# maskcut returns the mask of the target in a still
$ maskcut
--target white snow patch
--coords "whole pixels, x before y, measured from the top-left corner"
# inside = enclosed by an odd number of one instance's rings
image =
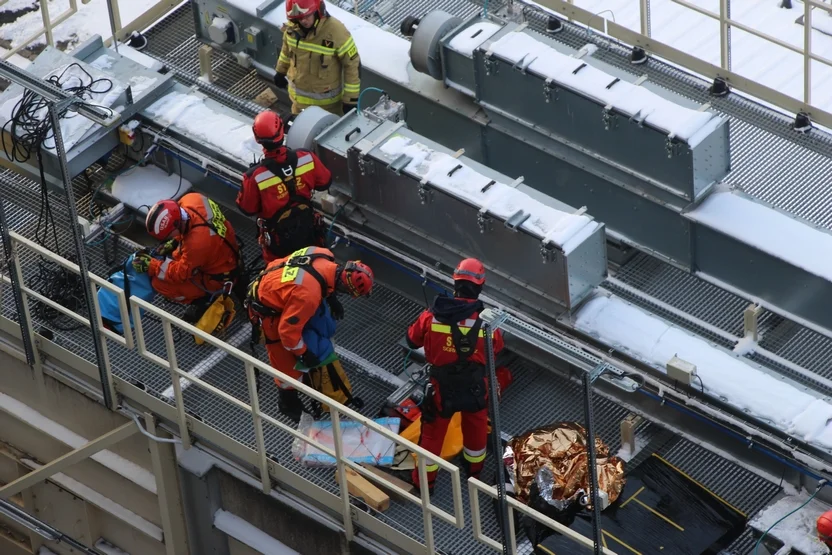
[[[832,449],[832,406],[761,370],[689,333],[669,324],[657,317],[614,297],[600,296],[589,301],[576,315],[575,324],[577,328],[652,366],[659,371],[664,372],[667,361],[676,356],[695,364],[704,391],[760,420],[764,421],[801,440],[828,450]]]
[[[738,355],[741,356],[754,352],[758,346],[758,343],[754,340],[752,336],[745,336],[737,342],[732,351],[733,352]]]
[[[299,555],[298,553],[279,541],[243,519],[227,511],[220,509],[214,515],[214,526],[221,531],[258,552],[267,555]]]
[[[634,439],[635,441],[635,448],[633,451],[628,444],[622,445],[616,455],[619,458],[625,462],[628,462],[644,448],[648,441],[640,435],[636,435]]]
[[[113,57],[105,53],[100,56],[90,63],[92,66],[102,70],[106,70],[111,69],[116,61]]]
[[[403,154],[412,159],[406,167],[407,171],[454,196],[478,206],[499,217],[506,219],[521,210],[531,216],[520,226],[530,233],[537,235],[544,241],[562,246],[580,231],[587,227],[597,228],[598,224],[592,221],[588,216],[571,214],[552,208],[504,183],[493,183],[485,193],[481,192],[492,180],[469,167],[450,155],[435,151],[422,144],[400,135],[394,135],[381,146],[381,151],[395,159]]]
[[[106,555],[130,555],[130,554],[116,547],[107,541],[102,538],[100,538],[94,545],[95,548],[100,551]]]
[[[499,31],[502,27],[494,23],[486,21],[482,21],[468,27],[459,32],[449,43],[450,48],[460,53],[470,56],[474,53],[472,52]]]
[[[70,447],[76,449],[86,444],[88,440],[36,411],[27,405],[5,394],[0,393],[0,409],[16,417],[24,422]],[[108,450],[103,450],[91,456],[93,460],[150,492],[156,495],[157,491],[155,478],[152,473]]]
[[[117,176],[112,185],[112,195],[126,205],[144,213],[158,201],[173,198],[178,199],[192,188],[192,184],[182,177],[180,186],[180,176],[174,173],[169,175],[157,166],[148,165],[144,167],[139,167]]]
[[[251,122],[243,122],[225,114],[216,112],[206,105],[203,99],[195,95],[172,92],[162,97],[142,112],[152,118],[158,124],[164,127],[173,126],[194,139],[201,140],[207,145],[246,164],[262,157],[262,148],[255,142],[251,129]]]
[[[164,66],[164,64],[148,55],[133,48],[126,44],[119,44],[118,53],[124,57],[129,59],[152,71],[160,71]]]
[[[526,68],[530,71],[594,99],[604,106],[610,105],[634,119],[644,122],[682,140],[687,141],[715,117],[714,113],[686,108],[662,97],[644,87],[616,78],[578,58],[567,55],[525,33],[514,32],[504,35],[489,47],[490,51],[513,64]]]
[[[775,526],[768,534],[806,555],[826,555],[828,551],[817,537],[816,521],[819,516],[830,507],[815,499],[804,507]],[[785,496],[756,515],[749,523],[754,529],[764,532],[777,521],[806,502],[810,495],[803,490],[799,495]]]
[[[157,541],[163,541],[163,532],[159,527],[88,486],[62,473],[57,473],[47,478],[51,481],[79,497],[114,516]],[[21,459],[24,465],[36,470],[44,466],[28,459]]]
[[[61,121],[61,129],[65,150],[69,152],[94,126],[97,130],[100,126],[89,119],[76,113],[70,112]],[[91,80],[84,69],[78,65],[67,64],[56,69],[43,78],[61,75],[61,85],[63,89],[90,84]],[[114,80],[112,89],[106,92],[88,94],[84,99],[87,104],[102,106],[107,108],[111,107],[125,89]],[[18,103],[22,99],[23,93],[7,100],[0,108],[0,117],[8,121],[12,116]],[[39,121],[49,117],[48,110],[45,106],[34,115]],[[44,140],[44,147],[49,150],[55,150],[54,139]],[[90,69],[92,80],[107,76]],[[93,90],[104,90],[103,85],[98,85]]]
[[[78,11],[62,23],[53,29],[54,44],[67,43],[76,44],[84,41],[97,34],[106,39],[111,36],[109,18],[106,0],[92,0],[88,3],[77,2]],[[26,14],[14,21],[0,27],[0,39],[10,40],[13,48],[43,25],[41,10],[37,10]],[[126,26],[159,1],[157,0],[123,0],[118,3],[122,25]],[[69,0],[50,0],[49,5],[49,12],[52,20],[69,9]],[[33,46],[45,44],[45,36],[41,35],[30,44]]]
[[[0,7],[0,13],[5,12],[15,12],[35,7],[36,3],[35,0],[9,0]]]
[[[689,218],[735,238],[827,280],[832,280],[832,257],[817,254],[832,252],[832,235],[755,201],[740,195],[729,192],[712,193],[694,210],[686,214]]]

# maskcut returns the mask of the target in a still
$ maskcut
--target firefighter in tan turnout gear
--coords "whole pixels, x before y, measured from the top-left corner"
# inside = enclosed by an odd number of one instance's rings
[[[292,112],[296,115],[309,106],[318,106],[339,116],[356,106],[360,88],[360,58],[353,38],[342,22],[327,14],[323,0],[286,0],[285,4],[287,12],[288,23],[284,31],[282,48],[279,56],[274,82],[279,89],[287,88],[292,102]]]

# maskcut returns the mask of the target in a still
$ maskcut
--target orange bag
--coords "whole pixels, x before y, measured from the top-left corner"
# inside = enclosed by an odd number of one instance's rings
[[[455,413],[451,419],[441,452],[441,457],[446,460],[451,460],[462,452],[463,446],[463,440],[461,426],[461,413]],[[421,431],[421,416],[399,434],[404,438],[414,443],[418,444]]]

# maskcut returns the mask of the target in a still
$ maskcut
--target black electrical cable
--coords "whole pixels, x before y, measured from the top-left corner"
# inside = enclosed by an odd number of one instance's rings
[[[22,96],[15,106],[9,119],[1,128],[8,138],[3,147],[7,158],[13,162],[24,163],[36,156],[40,177],[40,204],[35,233],[35,243],[69,260],[73,258],[63,255],[50,202],[43,162],[43,148],[55,149],[55,136],[51,118],[49,114],[50,101],[25,88]],[[74,312],[79,312],[85,305],[82,283],[80,276],[57,264],[41,257],[33,268],[32,288],[45,297]],[[71,63],[59,74],[50,76],[47,81],[79,99],[74,105],[70,104],[58,113],[59,120],[81,117],[76,112],[76,104],[92,105],[88,102],[97,94],[105,94],[113,89],[112,79],[96,79],[78,63]],[[51,307],[39,302],[35,304],[35,314],[40,320],[49,322],[57,329],[66,331],[83,327],[79,323]],[[48,244],[50,238],[54,244],[51,250]],[[110,108],[98,107],[113,113]],[[77,225],[74,221],[68,225]]]
[[[695,374],[694,377],[699,380],[701,392],[703,395],[705,394],[704,389],[704,384],[701,378],[698,374]]]

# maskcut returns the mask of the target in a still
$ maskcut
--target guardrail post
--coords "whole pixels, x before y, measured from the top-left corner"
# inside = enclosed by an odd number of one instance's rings
[[[187,418],[180,380],[179,371],[176,355],[171,324],[166,318],[162,320],[164,336],[174,395],[175,406],[177,410],[180,436],[184,450],[191,448],[191,441],[189,431],[187,424]]]
[[[37,380],[42,384],[42,369],[39,354],[35,348],[34,336],[27,298],[23,290],[23,279],[18,255],[10,237],[8,223],[6,218],[4,202],[0,199],[0,228],[7,267],[12,286],[24,350],[28,365],[35,371]]]
[[[420,486],[420,494],[422,505],[425,542],[428,554],[435,554],[435,544],[432,523],[432,514],[430,511],[430,498],[426,465],[426,458],[420,455],[417,458],[417,464]]]
[[[811,105],[812,74],[811,70],[812,60],[811,50],[812,48],[812,15],[813,7],[811,2],[804,1],[804,45],[803,49],[804,63],[804,104]]]
[[[600,523],[601,513],[600,502],[598,493],[599,487],[597,473],[597,464],[596,457],[592,399],[592,385],[594,381],[605,369],[606,365],[602,363],[592,371],[584,373],[582,378],[584,393],[584,405],[588,458],[590,481],[590,501],[592,505],[593,542],[595,555],[601,555],[602,551],[601,522]]]
[[[651,36],[650,4],[650,0],[640,0],[640,24],[641,34],[647,37]]]
[[[112,44],[116,52],[118,52],[118,45],[117,34],[121,29],[120,10],[119,12],[118,0],[107,0],[108,13],[112,34]]]
[[[54,43],[52,29],[50,14],[49,13],[48,2],[41,2],[41,13],[43,22],[46,41],[49,46],[54,46]]]
[[[346,467],[342,441],[343,437],[340,425],[340,414],[335,406],[330,406],[330,411],[332,426],[334,447],[336,454],[337,471],[340,493],[343,505],[342,509],[343,513],[345,534],[347,541],[352,541],[354,536],[354,532],[346,471]]]
[[[75,97],[56,103],[50,103],[49,112],[53,130],[53,136],[66,198],[69,221],[69,226],[74,241],[81,282],[87,309],[102,389],[104,404],[110,410],[114,410],[115,391],[104,343],[99,324],[99,317],[89,277],[89,272],[83,240],[79,226],[72,181],[67,165],[66,154],[61,131],[58,104],[62,106],[66,103],[75,102]]]
[[[259,395],[257,389],[257,373],[252,363],[246,362],[245,367],[246,377],[248,386],[252,416],[255,434],[256,445],[259,457],[262,488],[263,492],[267,494],[271,491],[271,481],[265,445],[262,419],[260,415],[259,402]]]
[[[493,342],[493,331],[491,323],[485,322],[482,325],[485,340],[486,356],[486,369],[488,373],[489,389],[489,403],[492,431],[491,435],[492,447],[496,463],[496,470],[499,507],[498,523],[500,523],[504,555],[509,555],[511,540],[511,535],[508,506],[506,500],[506,494],[505,477],[502,465],[502,443],[500,435],[501,428],[499,419],[498,398],[498,387],[496,373],[496,366]],[[498,328],[500,323],[498,318],[493,327]]]

